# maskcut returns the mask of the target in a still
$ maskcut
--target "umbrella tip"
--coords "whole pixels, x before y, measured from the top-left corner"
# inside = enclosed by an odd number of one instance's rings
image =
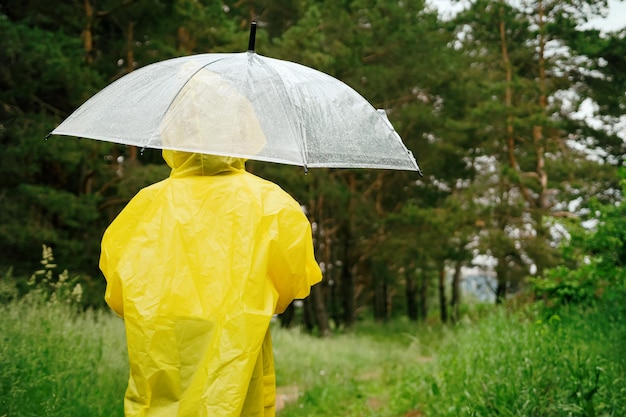
[[[256,30],[257,24],[256,19],[251,22],[250,29],[250,31],[248,47],[248,52],[255,52],[255,46]]]

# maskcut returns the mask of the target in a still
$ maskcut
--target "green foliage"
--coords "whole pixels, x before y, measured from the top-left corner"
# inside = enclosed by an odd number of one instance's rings
[[[453,342],[444,346],[440,352],[435,370],[429,376],[415,366],[407,368],[395,398],[399,403],[413,406],[423,411],[425,415],[450,416],[466,415],[471,416],[517,415],[566,416],[618,415],[624,412],[623,399],[626,394],[623,390],[613,388],[615,383],[625,381],[624,360],[616,356],[624,334],[623,325],[605,319],[603,310],[585,313],[575,310],[569,310],[553,316],[546,322],[538,319],[529,322],[518,314],[508,315],[500,311],[475,324],[464,325],[456,334]],[[623,309],[619,314],[623,317]]]
[[[564,266],[559,266],[546,271],[544,277],[528,278],[538,297],[545,297],[551,301],[560,304],[566,304],[570,303],[581,304],[592,304],[596,299],[599,294],[599,287],[602,283],[592,267],[586,266],[574,269],[570,269]]]
[[[42,213],[59,228],[70,228],[75,229],[82,228],[84,224],[94,221],[99,216],[96,209],[98,201],[96,196],[90,195],[78,195],[63,190],[59,190],[48,187],[37,185],[24,184],[17,188],[27,200],[29,205],[35,208]]]
[[[27,17],[15,21],[2,14],[0,29],[4,35],[1,40],[0,57],[0,139],[4,151],[0,168],[0,200],[3,208],[0,212],[0,231],[4,238],[0,245],[1,251],[0,264],[4,267],[14,266],[16,275],[25,274],[29,264],[37,260],[33,255],[42,242],[59,245],[59,253],[64,256],[66,247],[85,236],[85,225],[92,223],[96,215],[94,196],[76,195],[81,192],[80,182],[84,177],[85,153],[78,153],[78,146],[56,146],[43,140],[61,114],[74,108],[90,95],[102,81],[96,71],[83,64],[80,39],[57,29],[50,30],[35,25]],[[73,252],[73,261],[82,259],[78,252]],[[9,12],[18,14],[17,8],[9,7]]]
[[[365,327],[356,326],[354,333],[337,335],[327,339],[318,339],[295,330],[273,329],[273,337],[279,395],[282,391],[281,387],[292,387],[299,395],[290,398],[284,410],[280,411],[280,416],[370,416],[389,417],[399,415],[398,411],[389,407],[389,388],[395,384],[403,366],[420,362],[424,357],[416,354],[418,349],[411,334],[416,328],[412,323],[399,323],[393,328],[404,332],[385,331],[381,326],[365,322]]]
[[[128,373],[123,322],[107,312],[89,312],[80,314],[64,303],[44,303],[32,299],[12,302],[0,305],[0,415],[16,417],[37,416],[68,416],[85,417],[122,415],[123,397]]]
[[[613,204],[600,204],[596,201],[592,201],[588,211],[592,214],[590,220],[595,224],[590,230],[579,225],[570,225],[571,238],[563,244],[561,249],[564,265],[547,270],[543,276],[530,280],[537,294],[556,304],[574,303],[589,304],[600,298],[622,297],[626,292],[626,206],[623,201]],[[622,193],[626,195],[626,168],[622,168]]]
[[[69,35],[58,29],[49,30],[21,21],[13,21],[0,13],[0,32],[4,34],[0,39],[0,68],[2,76],[0,80],[0,101],[4,104],[2,111],[13,117],[22,117],[26,114],[40,112],[58,115],[75,107],[88,97],[103,81],[100,75],[82,63],[81,41],[79,37]],[[41,138],[48,132],[43,131]]]
[[[13,277],[12,270],[13,269],[9,268],[4,275],[0,277],[0,305],[8,303],[18,298],[19,292],[15,281]]]
[[[617,117],[622,115],[626,106],[626,99],[621,92],[626,88],[626,65],[622,58],[626,52],[626,32],[623,28],[622,31],[599,36],[597,30],[591,30],[574,32],[568,42],[569,46],[578,52],[590,57],[588,61],[583,66],[589,70],[576,75],[590,87],[585,92],[591,96],[597,103],[601,114]]]
[[[357,326],[355,334],[336,336],[328,340],[313,339],[306,335],[275,329],[276,358],[279,384],[298,387],[301,395],[282,412],[282,416],[397,416],[404,415],[461,416],[531,415],[552,416],[603,416],[620,415],[626,412],[626,392],[623,388],[626,378],[626,362],[620,352],[626,334],[624,300],[619,303],[604,304],[594,309],[567,308],[556,311],[545,319],[542,309],[531,308],[525,311],[509,313],[502,309],[492,311],[477,322],[466,320],[453,328],[432,328],[394,322],[392,331],[380,326]]]
[[[41,267],[32,274],[26,288],[27,294],[20,294],[10,271],[0,281],[0,416],[110,416],[122,414],[122,401],[125,383],[127,362],[122,321],[107,311],[94,312],[83,308],[83,288],[81,276],[72,276],[67,270],[59,271],[51,248],[43,244]]]
[[[470,185],[462,191],[476,202],[474,209],[483,226],[473,237],[480,239],[479,252],[497,260],[498,300],[502,299],[506,288],[522,285],[531,264],[543,275],[545,269],[562,263],[550,230],[551,216],[566,216],[569,201],[580,199],[584,202],[598,190],[614,188],[616,164],[623,153],[624,142],[610,129],[612,122],[607,119],[608,132],[577,118],[574,112],[592,90],[608,99],[596,86],[608,88],[609,75],[619,71],[620,63],[599,72],[588,71],[598,66],[596,53],[608,44],[597,33],[576,31],[583,15],[601,13],[607,2],[582,0],[562,1],[496,2],[478,0],[457,15],[449,26],[458,34],[455,46],[466,63],[453,88],[455,95],[445,95],[449,106],[442,111],[450,118],[440,135],[452,135],[467,146],[462,155],[473,173],[463,177]],[[552,44],[576,45],[575,51],[551,48]],[[592,152],[609,163],[598,164],[598,158],[588,158]],[[595,51],[590,45],[603,46]],[[621,45],[614,37],[613,45]]]

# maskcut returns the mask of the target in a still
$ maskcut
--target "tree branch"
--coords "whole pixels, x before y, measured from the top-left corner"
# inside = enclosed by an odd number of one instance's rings
[[[137,2],[137,0],[125,0],[119,4],[111,9],[104,11],[99,11],[94,14],[98,17],[105,17],[111,14],[124,7],[126,7],[132,4]]]

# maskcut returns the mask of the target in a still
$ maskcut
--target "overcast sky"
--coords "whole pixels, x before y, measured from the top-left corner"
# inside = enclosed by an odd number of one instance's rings
[[[615,0],[609,0],[610,10],[608,16],[604,19],[601,18],[590,21],[590,25],[597,27],[606,31],[614,31],[622,29],[626,26],[626,3]]]
[[[593,19],[589,24],[605,31],[614,31],[626,27],[626,2],[617,0],[609,0],[609,13],[607,17],[603,19],[601,18]],[[449,17],[453,14],[461,10],[469,4],[468,0],[461,1],[454,4],[452,4],[450,0],[428,0],[428,2],[438,8],[443,17]]]

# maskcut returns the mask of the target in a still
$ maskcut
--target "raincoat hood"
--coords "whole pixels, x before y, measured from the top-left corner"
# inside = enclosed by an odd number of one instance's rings
[[[233,157],[212,155],[171,150],[163,150],[162,153],[164,159],[172,170],[170,177],[179,177],[195,175],[202,176],[210,176],[228,172],[236,172],[245,170],[245,159]]]

